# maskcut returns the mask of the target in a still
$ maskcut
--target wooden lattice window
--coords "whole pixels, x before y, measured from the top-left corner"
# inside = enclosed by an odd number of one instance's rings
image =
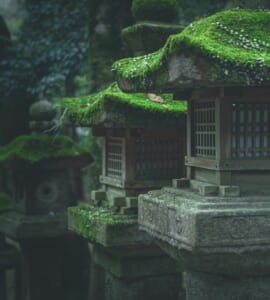
[[[193,155],[197,157],[211,158],[215,158],[216,154],[216,131],[215,108],[215,102],[204,102],[200,103],[195,103],[193,111],[193,127],[194,136],[193,143]]]
[[[123,165],[124,141],[122,138],[118,138],[108,137],[106,143],[106,175],[117,179],[121,179],[123,176]]]
[[[244,159],[255,158],[270,158],[270,104],[258,103],[233,103],[231,109],[232,109],[231,130],[232,130],[231,137],[231,152],[232,158]]]
[[[180,140],[172,139],[162,139],[159,138],[155,139],[147,140],[141,139],[137,139],[135,143],[135,178],[138,180],[149,180],[164,179],[173,178],[179,176],[181,168],[181,144]]]

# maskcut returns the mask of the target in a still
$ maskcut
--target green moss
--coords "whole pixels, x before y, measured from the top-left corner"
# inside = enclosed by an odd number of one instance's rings
[[[96,241],[96,239],[99,228],[110,225],[115,227],[115,230],[117,230],[121,227],[129,224],[133,224],[135,219],[133,217],[125,215],[117,214],[110,210],[105,208],[92,206],[87,204],[82,204],[76,207],[69,207],[68,211],[73,221],[76,231],[82,236],[92,241]]]
[[[171,22],[177,20],[179,7],[179,1],[177,0],[133,0],[131,9],[134,17],[137,21],[143,21],[147,20],[154,21],[167,21]]]
[[[220,82],[231,82],[249,84],[260,84],[270,80],[270,37],[269,33],[270,23],[270,12],[256,11],[235,9],[221,12],[207,18],[202,19],[188,26],[179,34],[170,36],[163,48],[151,54],[139,57],[123,59],[115,63],[113,67],[120,81],[124,80],[128,86],[127,90],[162,89],[168,83],[168,61],[173,55],[182,54],[189,57],[193,57],[194,60],[199,57],[205,58],[210,67],[210,71],[213,81]]]
[[[89,153],[83,148],[75,144],[73,140],[66,136],[49,136],[34,134],[32,135],[28,135],[20,136],[5,146],[0,148],[0,164],[5,164],[14,161],[23,161],[33,163],[35,163],[45,159],[54,158],[69,157],[73,157]]]
[[[109,87],[101,92],[86,97],[78,98],[67,98],[63,100],[63,104],[66,109],[65,115],[67,120],[83,126],[90,126],[99,125],[103,122],[114,122],[119,125],[127,126],[140,125],[140,122],[145,122],[152,120],[156,125],[163,121],[170,120],[178,123],[182,120],[187,108],[186,107],[186,101],[174,101],[171,94],[165,94],[161,95],[163,102],[155,102],[150,100],[147,94],[140,93],[132,94],[123,93],[119,88],[115,82]]]
[[[14,207],[11,196],[3,192],[0,192],[0,212],[6,211],[8,210],[12,210]]]

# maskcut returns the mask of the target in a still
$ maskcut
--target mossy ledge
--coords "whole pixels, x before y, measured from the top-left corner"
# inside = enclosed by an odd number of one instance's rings
[[[0,148],[0,165],[7,164],[14,161],[19,161],[32,163],[36,163],[46,159],[55,158],[76,157],[82,155],[90,155],[88,151],[75,143],[72,139],[66,136],[50,136],[34,134],[32,135],[26,135],[20,136],[15,139],[5,146]]]
[[[129,94],[122,92],[116,83],[113,84],[101,92],[80,98],[66,98],[62,101],[65,112],[65,121],[82,126],[98,126],[111,127],[115,126],[130,127],[143,127],[151,123],[157,126],[163,122],[169,122],[166,124],[173,124],[176,126],[182,123],[187,109],[187,105],[185,101],[174,101],[172,94],[161,94],[162,102],[151,101],[148,95],[143,93]]]
[[[202,19],[188,26],[179,34],[170,36],[163,48],[153,53],[139,57],[123,59],[114,63],[113,67],[113,71],[115,71],[120,88],[128,92],[169,90],[177,88],[184,88],[201,85],[254,85],[269,84],[270,78],[270,37],[269,33],[270,23],[270,13],[263,11],[257,11],[238,9],[234,9],[220,12],[210,17]],[[181,72],[182,65],[183,60],[178,58],[184,58],[189,61],[199,69],[200,74],[193,73],[189,74],[189,67],[185,72]],[[178,72],[182,76],[173,76],[169,73],[173,65],[174,71]]]
[[[137,222],[137,217],[132,217],[127,215],[115,214],[112,210],[105,208],[101,207],[97,207],[87,204],[81,204],[76,207],[70,207],[68,210],[69,215],[69,219],[72,218],[73,228],[79,234],[85,238],[93,242],[96,242],[98,237],[98,232],[105,226],[109,226],[113,227],[116,233],[122,230],[123,227],[130,225],[132,225]]]

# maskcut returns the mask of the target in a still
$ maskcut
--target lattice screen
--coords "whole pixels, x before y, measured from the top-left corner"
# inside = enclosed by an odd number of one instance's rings
[[[193,149],[193,155],[200,157],[211,158],[215,158],[216,152],[216,136],[215,113],[215,102],[208,102],[206,103],[195,103],[193,111],[193,128],[194,132]]]
[[[238,103],[236,104],[232,104],[232,122],[231,126],[232,130],[231,151],[232,158],[270,158],[270,104],[250,103]]]
[[[136,140],[135,147],[135,178],[140,180],[145,179],[145,180],[160,179],[166,179],[176,177],[180,175],[181,165],[181,144],[180,140],[170,139],[162,139],[158,138],[156,139],[146,140],[140,139]]]
[[[124,142],[122,138],[116,138],[108,137],[106,143],[106,175],[117,179],[121,179],[123,176],[123,164]]]

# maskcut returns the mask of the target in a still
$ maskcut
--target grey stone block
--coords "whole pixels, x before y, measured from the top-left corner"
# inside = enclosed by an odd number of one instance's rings
[[[240,195],[240,187],[238,186],[220,186],[219,188],[219,192],[220,196],[225,197],[239,197]]]

